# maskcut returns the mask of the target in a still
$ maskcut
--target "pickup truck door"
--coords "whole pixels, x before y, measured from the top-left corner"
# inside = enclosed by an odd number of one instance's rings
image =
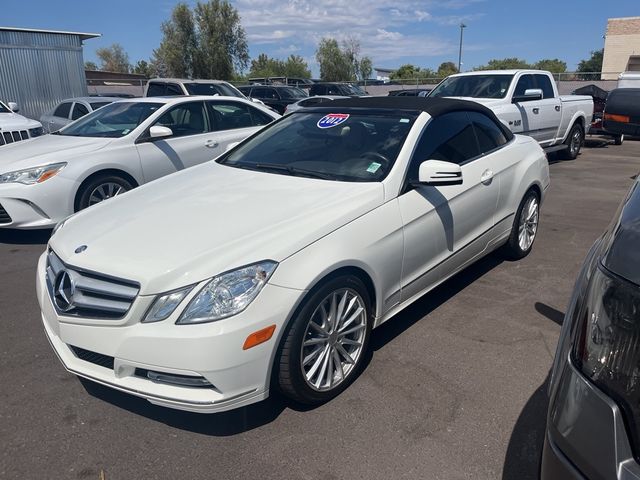
[[[513,133],[519,133],[533,137],[538,142],[544,141],[541,126],[540,103],[543,100],[529,100],[517,101],[517,97],[524,97],[526,90],[537,88],[535,82],[534,75],[530,74],[523,74],[518,80],[513,95],[513,104],[519,112],[523,128],[519,131],[512,129]]]
[[[534,109],[534,119],[538,132],[538,142],[544,147],[553,145],[557,137],[562,115],[562,107],[560,99],[556,96],[553,88],[549,76],[542,74],[534,74],[536,88],[543,90],[543,99],[534,102],[538,105]]]

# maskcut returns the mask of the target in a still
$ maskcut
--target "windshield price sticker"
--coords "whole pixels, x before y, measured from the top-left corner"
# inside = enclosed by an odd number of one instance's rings
[[[367,169],[367,172],[372,173],[376,173],[381,166],[381,164],[376,162],[372,162]]]
[[[348,114],[331,113],[318,120],[317,127],[321,129],[331,128],[339,125],[343,123],[348,119],[350,115]]]

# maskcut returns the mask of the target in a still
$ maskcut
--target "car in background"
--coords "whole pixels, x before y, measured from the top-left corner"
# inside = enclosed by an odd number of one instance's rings
[[[613,90],[609,94],[604,111],[603,125],[604,129],[614,134],[622,136],[626,135],[635,137],[640,136],[640,88],[618,88]]]
[[[276,76],[271,77],[253,77],[248,79],[250,84],[265,85],[286,85],[299,87],[303,88],[307,88],[313,84],[314,82],[308,78],[294,77]]]
[[[415,89],[392,90],[388,92],[388,96],[416,96],[423,97],[427,96],[432,89],[419,88]]]
[[[296,402],[315,405],[331,400],[350,385],[366,365],[371,330],[391,319],[423,295],[481,257],[499,248],[512,259],[524,258],[531,250],[538,230],[540,207],[549,183],[549,168],[544,152],[532,138],[513,135],[490,110],[476,103],[445,99],[371,97],[340,100],[288,114],[213,161],[157,181],[71,217],[56,229],[38,263],[37,296],[46,335],[64,366],[76,375],[170,408],[205,413],[225,411],[263,400],[276,388]]]
[[[601,88],[594,84],[591,84],[577,89],[572,92],[573,95],[588,95],[592,97],[594,104],[594,112],[591,125],[588,131],[588,135],[595,135],[612,137],[614,141],[615,145],[621,145],[624,140],[624,134],[615,134],[604,129],[603,124],[603,119],[605,107],[609,92]]]
[[[13,102],[6,104],[0,101],[0,147],[32,138],[38,137],[44,134],[44,130],[40,122],[30,119],[18,114],[19,108],[17,104]]]
[[[549,404],[541,467],[541,480],[614,479],[640,479],[640,212],[640,183],[636,180],[607,230],[595,243],[589,252],[579,274],[564,318],[553,365],[549,388]]]
[[[149,80],[145,88],[145,97],[170,96],[214,95],[232,97],[247,98],[238,89],[226,81],[216,80],[197,80],[173,78],[155,78]]]
[[[41,116],[40,121],[47,133],[52,133],[95,110],[111,103],[122,99],[119,97],[78,97],[64,100],[58,104],[52,109]]]
[[[309,107],[318,106],[321,104],[325,104],[334,100],[350,98],[345,96],[316,96],[312,97],[308,97],[286,106],[285,113],[290,113],[300,109]]]
[[[309,89],[309,96],[328,95],[334,95],[355,97],[362,96],[368,96],[368,93],[359,86],[355,84],[349,83],[327,82],[316,82]]]
[[[283,115],[287,106],[300,100],[307,97],[307,93],[300,88],[291,86],[279,85],[250,85],[248,86],[242,86],[238,87],[241,92],[248,97],[259,100],[269,107]]]
[[[251,135],[280,116],[264,107],[238,97],[158,97],[123,100],[109,104],[68,125],[57,132],[33,140],[4,147],[0,159],[0,227],[30,229],[51,227],[75,212],[123,193],[145,183],[177,171],[203,163],[220,155],[231,145]]]

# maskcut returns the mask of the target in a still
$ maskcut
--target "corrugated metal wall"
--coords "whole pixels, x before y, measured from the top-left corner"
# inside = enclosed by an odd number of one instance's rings
[[[66,98],[87,95],[81,38],[77,35],[12,31],[0,31],[0,99],[6,102],[17,102],[20,107],[20,113],[30,118],[38,119],[46,111],[54,107],[57,102]]]

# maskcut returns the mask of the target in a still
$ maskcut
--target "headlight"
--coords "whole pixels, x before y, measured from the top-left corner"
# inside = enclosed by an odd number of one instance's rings
[[[29,134],[31,138],[32,138],[44,135],[44,131],[43,127],[38,127],[30,129],[29,130]]]
[[[193,286],[190,286],[177,290],[158,296],[145,316],[142,322],[145,323],[155,322],[164,320],[170,316],[188,293],[193,289]]]
[[[27,169],[0,174],[0,183],[20,183],[28,185],[41,183],[55,176],[68,164],[64,163],[56,163]]]
[[[201,291],[193,298],[176,323],[181,324],[190,324],[217,321],[238,314],[246,308],[257,296],[276,268],[277,262],[268,260],[227,272],[215,277],[203,287]]]

